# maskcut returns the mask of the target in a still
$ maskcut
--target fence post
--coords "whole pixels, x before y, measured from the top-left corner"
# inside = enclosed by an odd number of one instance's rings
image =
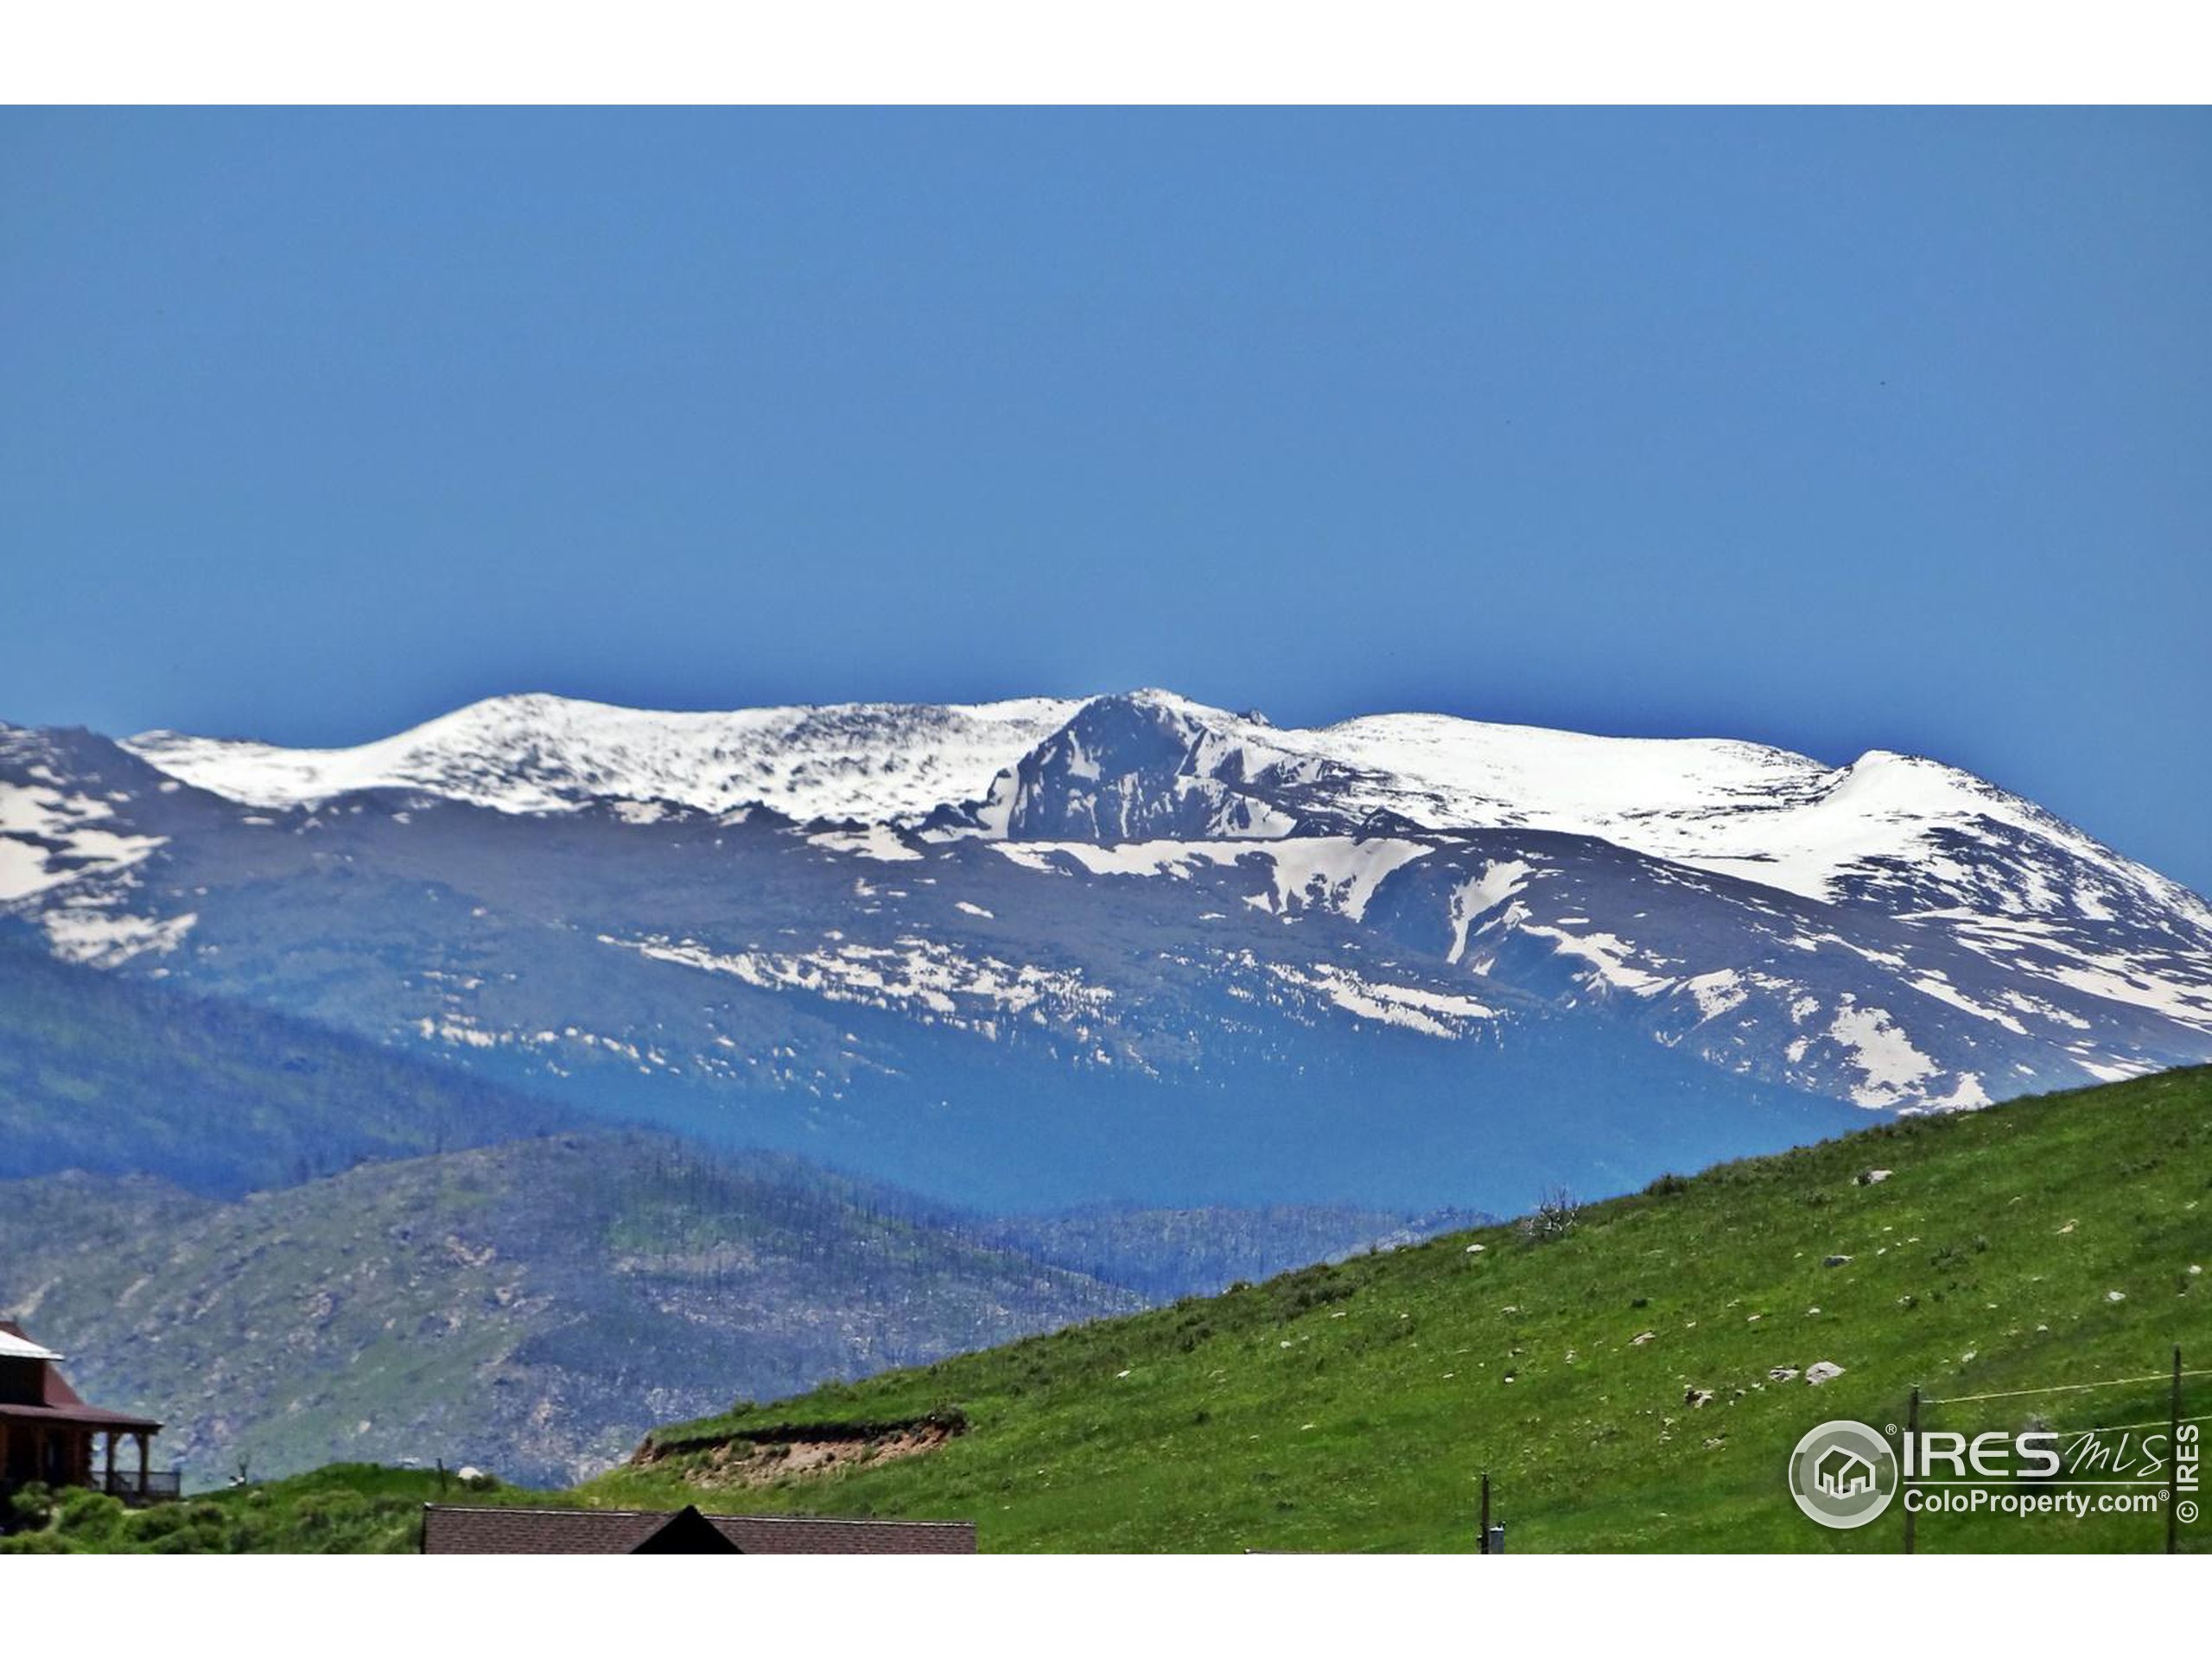
[[[1910,1471],[1918,1446],[1919,1423],[1922,1390],[1916,1384],[1911,1391],[1909,1405],[1906,1437],[1900,1462],[1899,1501],[1904,1509],[1904,1553],[1911,1554],[1916,1552],[1916,1513],[1909,1500]]]
[[[1478,1542],[1478,1554],[1486,1555],[1490,1551],[1491,1522],[1491,1507],[1490,1475],[1485,1471],[1480,1476],[1480,1506]]]
[[[2177,1344],[2173,1350],[2172,1373],[2170,1402],[2170,1423],[2166,1518],[2166,1553],[2171,1554],[2178,1553],[2178,1433],[2181,1423],[2183,1363],[2180,1346]]]

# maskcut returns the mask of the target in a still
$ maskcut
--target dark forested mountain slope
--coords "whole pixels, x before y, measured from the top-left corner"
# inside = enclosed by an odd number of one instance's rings
[[[227,1195],[338,1172],[366,1159],[409,1156],[546,1131],[576,1113],[512,1092],[469,1071],[238,1001],[198,995],[52,959],[18,925],[0,924],[0,1179],[67,1170],[151,1174],[192,1191]]]

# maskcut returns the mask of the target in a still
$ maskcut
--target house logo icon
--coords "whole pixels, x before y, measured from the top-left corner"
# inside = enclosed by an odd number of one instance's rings
[[[1834,1444],[1816,1460],[1812,1471],[1814,1486],[1827,1497],[1847,1501],[1876,1486],[1876,1467],[1868,1459],[1846,1446]]]
[[[1899,1480],[1896,1457],[1881,1434],[1868,1426],[1848,1419],[1823,1423],[1802,1436],[1790,1457],[1788,1478],[1790,1492],[1801,1510],[1819,1524],[1835,1529],[1850,1529],[1867,1524],[1884,1514],[1895,1497]]]

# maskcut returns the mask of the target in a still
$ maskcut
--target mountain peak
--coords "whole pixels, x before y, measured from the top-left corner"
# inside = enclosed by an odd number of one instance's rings
[[[651,802],[718,813],[748,805],[766,806],[797,820],[882,822],[924,814],[943,803],[980,798],[993,778],[1062,724],[1081,704],[1071,699],[1033,698],[974,705],[840,704],[701,712],[641,710],[537,692],[486,698],[391,736],[347,748],[306,749],[156,732],[129,740],[124,747],[180,779],[251,806],[296,806],[375,788],[414,789],[511,813],[563,812],[596,803]]]
[[[798,822],[927,825],[1000,836],[1109,842],[1164,836],[1258,837],[1353,832],[1379,812],[1428,833],[1510,828],[1596,836],[1641,853],[1828,901],[1876,881],[1895,887],[1936,847],[1995,835],[2056,848],[2116,893],[2212,925],[2212,906],[2022,798],[1939,760],[1876,748],[1841,768],[1783,749],[1726,738],[1618,738],[1417,712],[1361,715],[1321,728],[1282,728],[1153,686],[1082,698],[1027,698],[972,705],[855,703],[692,712],[636,709],[537,691],[487,697],[394,735],[348,748],[308,749],[149,731],[122,747],[170,777],[251,807],[298,806],[377,787],[411,790],[512,813],[570,812],[595,804],[645,804],[718,813],[758,805]],[[2017,899],[2031,910],[2047,902],[2031,881]]]

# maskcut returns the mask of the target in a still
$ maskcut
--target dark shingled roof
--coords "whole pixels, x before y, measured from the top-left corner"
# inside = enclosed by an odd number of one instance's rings
[[[525,1509],[425,1504],[422,1549],[438,1554],[634,1554],[686,1511]],[[705,1515],[699,1516],[741,1554],[974,1554],[977,1548],[975,1522],[802,1516]]]
[[[38,1360],[41,1397],[38,1401],[0,1402],[0,1414],[14,1420],[64,1423],[99,1432],[130,1430],[158,1433],[163,1426],[159,1421],[88,1405],[81,1399],[50,1358]],[[52,1354],[34,1343],[17,1322],[0,1319],[0,1332],[42,1353]]]

